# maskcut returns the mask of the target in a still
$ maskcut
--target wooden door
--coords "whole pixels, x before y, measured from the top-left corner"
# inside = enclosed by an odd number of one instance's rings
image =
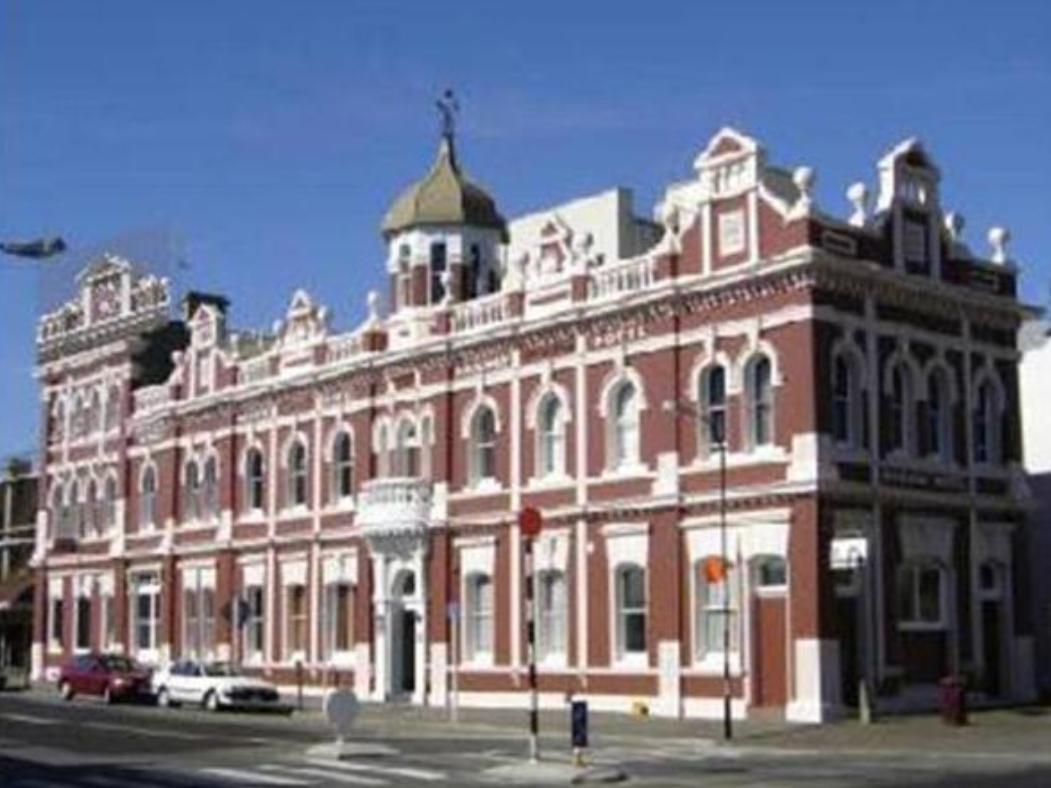
[[[754,607],[755,657],[754,705],[761,707],[782,706],[787,702],[787,668],[785,648],[786,625],[785,597],[781,595],[756,597]]]

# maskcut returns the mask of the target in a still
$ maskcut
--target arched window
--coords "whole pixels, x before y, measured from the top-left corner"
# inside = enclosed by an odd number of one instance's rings
[[[468,576],[466,580],[466,615],[464,636],[465,654],[468,661],[491,660],[493,651],[493,581],[488,575],[477,573]]]
[[[763,354],[751,359],[746,368],[746,388],[748,408],[748,419],[749,441],[752,447],[768,445],[773,442],[773,406],[772,367],[769,358]]]
[[[377,477],[384,477],[390,474],[388,448],[388,429],[386,424],[381,424],[376,431],[376,440],[374,450],[374,461]]]
[[[553,393],[545,396],[540,403],[537,424],[538,447],[537,458],[538,463],[537,474],[540,478],[560,475],[565,472],[565,445],[564,422],[561,403],[558,397]]]
[[[836,354],[833,360],[833,436],[836,442],[843,446],[855,448],[862,446],[863,427],[858,367],[856,361],[849,353],[841,352]]]
[[[609,467],[613,469],[629,467],[639,462],[640,451],[639,430],[639,411],[638,396],[634,385],[629,382],[623,382],[612,393],[611,404],[612,428]]]
[[[1002,461],[1001,436],[1000,432],[1001,406],[999,394],[992,381],[986,379],[979,386],[975,394],[973,417],[974,458],[976,463],[987,464],[996,464]]]
[[[83,499],[81,503],[81,514],[79,534],[82,539],[98,530],[100,525],[99,510],[99,498],[97,492],[97,485],[94,479],[89,479],[86,484]]]
[[[114,385],[110,387],[108,391],[105,412],[105,428],[107,432],[116,429],[119,424],[121,415],[120,409],[121,403],[121,396],[119,387]]]
[[[471,424],[469,448],[470,452],[469,462],[470,474],[470,480],[474,484],[484,480],[496,478],[496,450],[497,434],[495,414],[489,406],[483,405],[477,409],[472,418]]]
[[[79,535],[80,527],[80,508],[78,499],[79,493],[79,488],[78,483],[74,480],[70,480],[66,486],[64,498],[64,509],[62,517],[64,524],[63,530],[65,538],[73,538]]]
[[[264,456],[259,448],[253,447],[248,450],[245,459],[245,493],[246,509],[251,510],[263,510],[265,506],[265,492],[266,488]]]
[[[565,575],[562,571],[552,570],[539,573],[537,590],[538,616],[537,644],[540,660],[564,658],[567,652],[567,600]]]
[[[397,430],[394,457],[393,475],[397,477],[417,477],[419,470],[419,444],[418,435],[415,423],[408,419],[404,419],[400,423]]]
[[[702,449],[709,451],[724,444],[727,436],[727,402],[726,369],[721,365],[708,366],[701,376],[699,399],[701,405],[699,430],[702,437]]]
[[[288,470],[288,487],[287,502],[289,506],[305,506],[308,498],[308,475],[306,447],[302,441],[295,440],[289,450],[287,466]]]
[[[65,524],[65,513],[64,492],[62,486],[56,481],[52,481],[49,506],[51,523],[51,537],[54,539],[63,538],[69,535],[64,532]]]
[[[51,440],[56,441],[62,440],[66,433],[65,414],[65,407],[62,399],[57,399],[52,410],[51,431]]]
[[[340,431],[333,444],[332,465],[332,498],[334,502],[350,498],[353,494],[354,479],[353,448],[350,434],[345,431]]]
[[[113,528],[116,524],[116,505],[118,494],[116,478],[111,474],[106,477],[103,485],[102,516],[100,526],[100,530],[108,530]]]
[[[156,498],[157,488],[156,471],[151,464],[143,472],[140,483],[139,522],[140,527],[156,525]]]
[[[890,371],[888,411],[889,422],[887,431],[890,451],[909,452],[914,397],[912,377],[906,365],[901,362],[894,365]]]
[[[926,433],[928,454],[944,461],[950,460],[953,453],[953,444],[951,406],[948,381],[943,369],[937,368],[931,371],[928,381],[927,415]]]
[[[202,513],[205,518],[214,518],[218,513],[218,500],[219,486],[217,461],[215,457],[208,457],[204,464],[202,492]]]
[[[201,497],[202,489],[200,471],[196,460],[191,459],[184,464],[184,488],[183,492],[184,502],[184,519],[191,521],[200,520],[202,512]]]
[[[739,622],[740,602],[739,575],[736,565],[726,563],[718,556],[708,556],[697,562],[695,574],[697,591],[695,635],[697,639],[696,646],[697,660],[702,661],[716,655],[724,655],[727,638],[730,654],[739,654],[740,642]]]
[[[90,397],[86,418],[86,424],[85,429],[88,434],[93,434],[98,431],[102,423],[101,417],[102,411],[102,402],[100,394],[97,390],[93,390]]]
[[[619,659],[634,654],[645,654],[647,649],[647,595],[645,570],[640,566],[632,564],[619,566],[615,573],[616,648],[615,653]]]

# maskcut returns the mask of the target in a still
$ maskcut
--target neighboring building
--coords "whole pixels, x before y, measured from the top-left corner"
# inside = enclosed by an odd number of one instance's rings
[[[7,461],[0,477],[0,686],[26,678],[30,669],[33,609],[33,573],[29,565],[35,541],[35,527],[37,508],[37,477],[30,462],[16,458]]]
[[[1024,455],[1029,484],[1035,504],[1027,525],[1027,534],[1030,546],[1029,558],[1036,644],[1037,685],[1042,695],[1051,694],[1051,579],[1046,570],[1051,560],[1051,421],[1043,411],[1051,395],[1051,322],[1041,319],[1027,322],[1019,333],[1019,348],[1023,354],[1020,372]]]
[[[389,316],[370,293],[368,319],[354,331],[333,333],[326,308],[298,291],[272,333],[234,332],[225,299],[191,294],[182,321],[170,319],[168,284],[111,255],[84,270],[79,297],[41,320],[38,349],[45,440],[37,549],[36,673],[50,676],[65,655],[90,648],[117,648],[153,664],[185,655],[229,658],[289,685],[301,667],[310,686],[352,685],[363,698],[443,705],[455,669],[460,703],[500,707],[527,702],[523,548],[515,513],[535,505],[546,519],[536,550],[541,702],[560,705],[571,692],[600,709],[626,709],[640,699],[659,715],[718,716],[724,659],[731,663],[735,715],[766,707],[799,721],[823,721],[856,700],[859,677],[867,677],[887,710],[928,705],[942,676],[965,671],[990,698],[1019,701],[1033,696],[1033,640],[1025,561],[1016,332],[1024,317],[1002,231],[994,231],[992,260],[975,257],[960,239],[960,221],[942,211],[939,171],[915,139],[898,145],[879,162],[875,210],[861,185],[852,186],[853,216],[838,220],[816,208],[810,169],[775,169],[754,139],[725,128],[698,154],[692,179],[668,187],[652,224],[633,215],[626,191],[609,192],[507,223],[488,194],[461,173],[451,137],[444,137],[431,170],[397,199],[383,221],[390,289]],[[728,571],[724,572],[719,524],[721,460],[726,464]],[[730,626],[730,654],[723,653],[723,622]]]

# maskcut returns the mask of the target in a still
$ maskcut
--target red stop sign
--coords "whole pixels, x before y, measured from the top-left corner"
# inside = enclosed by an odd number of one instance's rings
[[[528,538],[535,538],[540,532],[542,524],[542,516],[538,509],[534,507],[526,507],[519,513],[519,524],[522,534]]]

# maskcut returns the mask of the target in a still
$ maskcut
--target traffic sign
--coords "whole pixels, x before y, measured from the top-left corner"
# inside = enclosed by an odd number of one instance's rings
[[[539,535],[542,525],[542,516],[538,509],[530,506],[523,509],[519,515],[519,525],[523,536],[530,538],[534,538]]]

